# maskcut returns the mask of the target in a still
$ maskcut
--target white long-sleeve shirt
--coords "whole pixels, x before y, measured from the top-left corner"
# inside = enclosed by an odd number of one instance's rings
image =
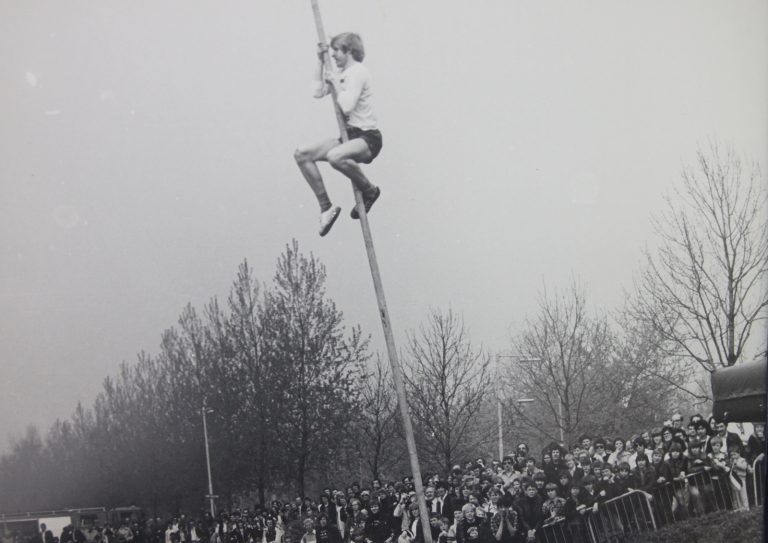
[[[337,95],[337,101],[342,111],[347,118],[348,125],[364,130],[372,130],[377,128],[377,121],[372,109],[372,78],[368,69],[362,64],[358,62],[352,62],[340,73],[335,74],[334,79],[336,83]],[[324,81],[316,81],[314,85],[314,94],[315,98],[321,98],[330,93],[330,86]]]

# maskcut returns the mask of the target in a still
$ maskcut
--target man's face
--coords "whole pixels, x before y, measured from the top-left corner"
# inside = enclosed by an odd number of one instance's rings
[[[436,492],[436,493],[439,498],[443,498],[444,497],[446,493],[446,489],[442,487],[437,487]]]
[[[686,432],[689,437],[692,437],[696,435],[696,428],[692,425],[688,425],[686,428]]]
[[[342,70],[350,63],[351,55],[347,52],[343,50],[339,47],[331,47],[331,56],[340,70]]]
[[[682,426],[682,418],[681,416],[676,414],[675,416],[674,414],[671,420],[672,422],[672,426],[675,428],[681,428]]]
[[[721,436],[725,436],[726,434],[726,427],[725,423],[721,422],[718,422],[716,426],[717,433]]]
[[[703,426],[698,426],[696,429],[696,434],[700,437],[705,437],[707,433],[706,430],[707,429]]]
[[[434,498],[435,489],[431,487],[427,487],[424,492],[426,500],[430,500]]]
[[[761,439],[764,437],[764,424],[754,424],[754,432],[757,437]]]
[[[584,438],[581,442],[582,448],[585,449],[589,449],[591,445],[591,439],[589,438]]]
[[[537,493],[537,487],[535,486],[528,486],[525,490],[526,495],[530,498],[534,497]]]

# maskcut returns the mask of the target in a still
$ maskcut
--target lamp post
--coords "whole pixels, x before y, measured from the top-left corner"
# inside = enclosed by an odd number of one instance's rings
[[[502,397],[499,390],[498,397],[497,415],[498,421],[498,444],[500,461],[503,461],[503,432],[502,428],[503,418],[503,413]],[[531,357],[515,354],[497,354],[497,362],[502,359],[509,359],[524,363],[531,362],[541,362],[540,358]],[[514,400],[514,402],[520,404],[531,403],[535,400],[528,398],[524,398],[522,399]],[[501,384],[501,378],[497,381]]]
[[[558,392],[558,423],[560,440],[561,444],[565,442],[564,436],[563,411],[563,401],[562,397]],[[539,358],[534,358],[516,357],[513,355],[505,355],[511,358],[515,358],[518,362],[524,363],[535,362],[539,362],[542,360]]]
[[[207,413],[212,413],[213,409],[207,409],[204,398],[202,408],[202,414],[206,459],[208,486],[208,493],[205,497],[209,500],[211,517],[215,519],[215,514],[214,501],[216,497],[213,493],[212,478],[211,471],[210,458],[206,416]]]
[[[499,461],[502,462],[504,457],[503,434],[503,401],[500,394],[498,400],[498,441]],[[514,400],[515,403],[520,404],[532,403],[535,399],[527,398],[520,399]]]

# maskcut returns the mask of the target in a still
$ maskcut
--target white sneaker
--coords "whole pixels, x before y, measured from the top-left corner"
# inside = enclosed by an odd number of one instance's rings
[[[341,208],[338,206],[333,206],[320,214],[320,224],[319,233],[321,237],[326,235],[328,233],[341,212]]]

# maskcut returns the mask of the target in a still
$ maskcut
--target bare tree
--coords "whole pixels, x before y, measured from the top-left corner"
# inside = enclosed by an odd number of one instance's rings
[[[449,470],[453,463],[465,455],[474,453],[493,438],[494,428],[492,421],[480,416],[489,398],[493,400],[492,373],[490,369],[491,356],[472,346],[462,319],[449,310],[446,314],[434,310],[429,316],[426,325],[421,326],[417,334],[412,332],[408,334],[407,354],[404,358],[405,378],[408,389],[409,404],[417,431],[417,442],[420,448],[419,455],[434,467]]]
[[[372,477],[376,479],[406,459],[406,451],[403,446],[404,440],[400,429],[396,399],[388,365],[377,357],[372,369],[362,383],[360,415],[354,429],[355,435],[352,441],[363,463],[365,463]]]
[[[654,219],[656,232],[662,241],[656,252],[646,251],[646,265],[636,284],[635,316],[649,324],[659,334],[670,353],[694,360],[709,372],[732,365],[744,358],[753,326],[765,318],[768,304],[768,238],[766,234],[764,181],[756,165],[750,166],[748,174],[743,172],[741,159],[730,148],[723,153],[713,144],[707,153],[699,150],[695,167],[683,170],[681,187],[674,192],[675,198],[667,198],[666,212]]]
[[[517,417],[523,424],[536,429],[547,439],[559,439],[562,434],[564,443],[571,443],[574,433],[589,426],[590,418],[599,411],[600,401],[598,397],[606,392],[604,378],[610,361],[612,337],[605,316],[590,316],[587,311],[586,298],[583,289],[574,283],[566,293],[556,292],[551,296],[544,292],[540,298],[538,316],[533,320],[527,320],[523,331],[513,342],[514,348],[523,358],[507,376],[507,384],[521,394],[536,401],[536,409],[514,407]]]

